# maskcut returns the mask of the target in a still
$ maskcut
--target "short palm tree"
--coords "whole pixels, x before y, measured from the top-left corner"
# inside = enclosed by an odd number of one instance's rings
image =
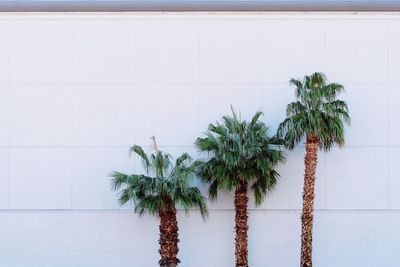
[[[160,247],[159,251],[161,258],[158,264],[163,267],[175,267],[181,261],[177,258],[178,250],[178,225],[176,215],[178,205],[182,207],[186,212],[193,208],[198,208],[203,218],[207,215],[206,199],[201,194],[197,187],[190,187],[190,181],[194,176],[194,172],[196,168],[196,164],[191,162],[190,156],[185,153],[177,158],[174,165],[171,162],[171,155],[158,150],[154,138],[154,151],[148,156],[140,146],[133,146],[130,151],[135,153],[142,159],[146,174],[132,174],[130,175],[118,172],[112,172],[112,188],[120,193],[119,201],[121,205],[131,202],[135,203],[135,211],[141,215],[147,213],[160,217],[160,237],[159,241]]]
[[[233,116],[223,116],[223,123],[209,124],[205,138],[198,138],[196,144],[200,151],[205,152],[209,152],[209,159],[200,164],[198,169],[198,173],[204,183],[209,184],[209,195],[211,199],[216,199],[219,190],[230,192],[234,191],[235,219],[235,228],[236,232],[235,243],[236,267],[248,267],[248,248],[247,243],[248,221],[247,207],[248,205],[248,198],[247,194],[249,185],[254,193],[256,205],[260,205],[263,201],[267,192],[273,188],[279,175],[275,169],[276,164],[284,161],[284,153],[276,147],[278,141],[274,138],[268,137],[268,128],[259,119],[262,113],[258,112],[254,115],[250,122],[242,121],[232,109]]]
[[[294,79],[290,80],[290,84],[295,87],[297,101],[288,104],[286,112],[288,117],[279,125],[278,132],[278,136],[282,138],[286,141],[286,147],[292,149],[305,138],[306,142],[305,169],[303,195],[302,226],[301,241],[301,267],[312,267],[312,236],[313,222],[315,175],[317,164],[317,153],[319,148],[328,151],[335,145],[343,146],[345,141],[344,136],[344,124],[350,124],[350,119],[347,104],[343,101],[337,99],[337,95],[345,90],[342,85],[335,83],[327,83],[326,76],[322,73],[315,73],[305,77],[302,81]]]

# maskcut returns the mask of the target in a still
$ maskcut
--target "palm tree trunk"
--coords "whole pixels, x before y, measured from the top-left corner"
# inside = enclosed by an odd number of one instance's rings
[[[301,267],[312,267],[312,239],[313,221],[314,201],[315,195],[314,191],[315,187],[315,178],[317,163],[317,156],[319,145],[319,140],[315,135],[311,134],[307,136],[306,148],[305,165],[304,187],[303,190],[303,199],[302,222],[301,245]]]
[[[247,189],[248,186],[246,182],[242,182],[240,186],[236,189],[235,193],[235,197],[234,201],[236,214],[235,217],[235,224],[236,224],[235,228],[236,232],[235,245],[236,267],[248,267],[248,238],[247,234],[248,230],[248,223],[247,206],[248,202]]]
[[[179,240],[178,237],[178,230],[179,230],[176,217],[176,208],[172,208],[166,211],[162,211],[159,213],[160,217],[160,238],[159,240],[160,248],[159,252],[161,257],[161,259],[158,264],[162,267],[175,267],[180,262],[177,258],[178,250],[179,252],[178,245]]]

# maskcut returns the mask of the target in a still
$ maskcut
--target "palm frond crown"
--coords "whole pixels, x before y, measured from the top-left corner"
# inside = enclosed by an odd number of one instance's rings
[[[303,80],[293,79],[290,80],[290,85],[295,88],[296,101],[288,104],[286,111],[287,118],[279,125],[277,136],[284,139],[287,148],[291,149],[303,139],[307,136],[313,136],[317,138],[322,149],[329,150],[332,146],[336,144],[340,146],[344,145],[344,124],[350,124],[350,119],[348,107],[345,101],[337,99],[337,95],[344,91],[344,87],[337,83],[327,83],[326,75],[317,72],[303,78]]]
[[[206,199],[202,195],[198,188],[191,186],[191,180],[193,179],[197,163],[192,161],[191,157],[185,152],[172,163],[172,158],[170,154],[158,150],[154,140],[153,152],[147,155],[142,148],[136,145],[131,148],[130,152],[136,154],[142,161],[144,168],[145,174],[127,174],[119,172],[114,172],[110,175],[112,178],[112,189],[119,192],[119,201],[121,205],[131,203],[135,204],[135,211],[141,215],[145,213],[157,215],[161,212],[166,211],[177,206],[181,207],[186,211],[197,207],[204,219],[207,215]]]
[[[201,162],[198,167],[198,173],[204,183],[209,185],[209,194],[210,198],[216,198],[219,190],[227,192],[233,191],[243,183],[251,185],[255,198],[255,202],[257,205],[261,204],[267,192],[273,188],[279,176],[275,168],[278,163],[283,162],[285,157],[283,152],[277,146],[281,141],[274,137],[268,137],[268,129],[264,123],[260,121],[261,112],[257,112],[249,122],[242,120],[232,108],[232,116],[223,116],[222,121],[215,124],[210,124],[204,138],[197,138],[196,145],[201,152],[208,152],[209,156],[208,160]]]

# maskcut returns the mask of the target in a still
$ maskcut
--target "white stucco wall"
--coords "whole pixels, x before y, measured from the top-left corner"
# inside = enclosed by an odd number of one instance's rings
[[[394,14],[121,14],[0,14],[0,267],[150,267],[158,265],[158,221],[154,218],[139,218],[129,209],[118,207],[115,194],[110,191],[108,173],[112,170],[133,172],[140,169],[138,163],[128,157],[128,147],[133,144],[149,145],[149,135],[157,135],[160,146],[175,155],[185,150],[198,157],[192,142],[206,129],[206,125],[229,111],[229,104],[233,104],[247,118],[257,110],[264,111],[266,121],[273,131],[284,117],[285,105],[294,98],[294,91],[287,86],[290,77],[301,77],[314,71],[324,71],[330,80],[343,83],[348,91],[344,96],[350,106],[353,122],[347,133],[347,148],[319,154],[314,246],[315,265],[326,267],[400,267],[400,172],[396,166],[400,158],[399,124],[400,78],[400,15]],[[294,267],[299,263],[300,216],[304,146],[288,154],[288,163],[280,168],[281,178],[276,189],[259,209],[250,208],[249,252],[251,267]],[[195,212],[190,217],[180,214],[180,255],[183,267],[232,267],[234,262],[232,196],[222,195],[217,203],[210,204],[210,218],[205,224]]]

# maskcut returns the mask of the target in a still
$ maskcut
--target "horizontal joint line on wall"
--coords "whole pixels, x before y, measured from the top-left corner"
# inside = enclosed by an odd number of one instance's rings
[[[130,213],[134,213],[133,209],[0,209],[0,213]],[[400,209],[315,209],[315,214],[322,213],[400,213]],[[302,211],[299,209],[248,209],[248,213],[299,213]],[[212,213],[233,213],[235,209],[210,209],[209,212]],[[179,212],[185,212],[184,210],[178,209]],[[193,212],[197,212],[197,210],[193,210]]]
[[[79,86],[84,85],[196,85],[200,86],[205,85],[261,85],[259,86],[266,85],[286,86],[291,89],[289,82],[282,81],[270,82],[263,81],[257,82],[248,82],[220,81],[212,81],[208,82],[202,81],[184,82],[176,81],[163,81],[155,82],[151,81],[147,82],[140,82],[136,81],[128,82],[18,82],[4,81],[0,81],[0,86],[6,86],[37,85],[69,85],[73,86],[75,85]],[[400,86],[400,82],[393,82],[383,81],[381,82],[347,82],[343,83],[347,86],[354,85],[396,85]]]

